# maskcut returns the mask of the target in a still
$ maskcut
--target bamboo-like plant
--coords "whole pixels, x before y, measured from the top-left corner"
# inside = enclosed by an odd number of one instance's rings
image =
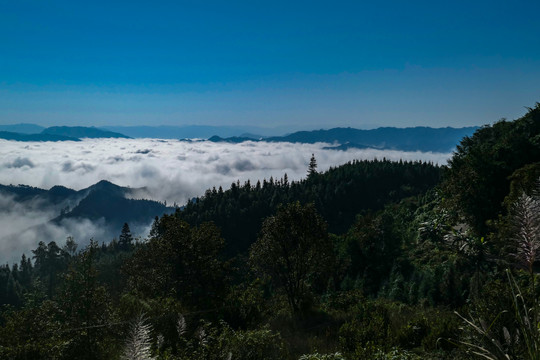
[[[523,193],[515,203],[512,209],[512,218],[515,229],[514,234],[514,239],[516,243],[516,256],[518,263],[528,272],[530,279],[530,292],[532,300],[528,303],[516,281],[509,270],[506,271],[512,293],[516,318],[522,338],[526,347],[526,355],[528,359],[540,359],[540,325],[538,300],[536,296],[536,291],[534,265],[540,246],[540,182],[532,197]]]
[[[464,341],[460,341],[470,352],[483,358],[493,360],[511,359],[506,350],[513,343],[520,342],[524,344],[525,351],[524,358],[531,360],[540,360],[540,324],[538,300],[536,296],[534,265],[538,253],[540,249],[540,182],[532,196],[523,193],[514,204],[511,210],[511,217],[513,228],[513,237],[516,247],[515,257],[518,265],[528,272],[530,279],[530,288],[531,300],[527,300],[509,269],[506,272],[512,294],[515,318],[519,330],[515,337],[511,336],[507,328],[503,328],[505,344],[501,344],[492,332],[492,326],[502,313],[497,316],[489,326],[481,319],[467,319],[456,312],[459,317],[485,341],[480,344]]]
[[[153,360],[154,358],[151,354],[151,338],[152,326],[148,323],[147,323],[143,313],[132,322],[129,334],[122,357],[123,360]]]
[[[513,234],[516,245],[516,257],[518,264],[525,268],[534,281],[533,267],[540,245],[540,201],[538,191],[535,191],[533,196],[522,194],[514,204],[511,209],[512,213],[512,224],[514,228]]]
[[[481,344],[476,344],[470,341],[460,341],[460,344],[467,348],[469,352],[485,359],[494,360],[510,360],[511,358],[508,354],[503,345],[497,340],[495,335],[492,330],[494,324],[500,315],[495,318],[489,325],[482,318],[474,319],[471,315],[470,319],[465,318],[457,312],[454,313],[461,318],[465,323],[468,326],[481,336],[482,342]],[[512,338],[506,328],[503,328],[504,336],[507,346],[512,343]]]

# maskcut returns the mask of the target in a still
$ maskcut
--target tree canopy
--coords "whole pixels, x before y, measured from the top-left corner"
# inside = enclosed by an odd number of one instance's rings
[[[491,125],[487,125],[479,129],[470,137],[465,137],[458,146],[448,165],[448,170],[442,186],[444,190],[446,201],[453,208],[473,227],[478,234],[484,235],[488,231],[486,221],[496,219],[499,213],[504,213],[503,200],[508,194],[510,189],[511,177],[515,172],[529,164],[537,162],[540,158],[540,102],[534,108],[530,108],[527,114],[514,121],[501,120]]]
[[[250,249],[250,261],[254,269],[264,275],[270,276],[272,281],[285,292],[292,310],[297,313],[303,309],[303,302],[308,300],[311,284],[330,270],[333,260],[332,246],[327,233],[325,222],[317,212],[313,204],[303,206],[296,202],[279,208],[274,216],[269,217],[264,221],[259,238]]]

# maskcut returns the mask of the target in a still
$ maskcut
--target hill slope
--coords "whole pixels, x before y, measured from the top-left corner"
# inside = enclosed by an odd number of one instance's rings
[[[78,191],[61,186],[55,186],[48,190],[22,185],[0,185],[0,194],[18,206],[25,207],[35,212],[46,214],[55,214],[47,220],[61,227],[63,221],[68,219],[81,220],[87,219],[93,222],[99,220],[103,222],[105,227],[111,230],[111,238],[115,235],[124,223],[128,223],[133,226],[139,225],[146,226],[150,224],[156,216],[160,216],[164,214],[173,212],[174,208],[168,207],[162,203],[150,200],[130,199],[130,197],[140,195],[142,189],[134,189],[118,186],[107,181],[102,181],[89,187]]]
[[[273,179],[252,185],[249,181],[242,185],[234,182],[227,191],[213,189],[207,191],[203,197],[188,203],[182,211],[177,211],[177,216],[194,225],[207,221],[212,221],[221,229],[230,253],[244,252],[256,238],[264,218],[273,214],[278,205],[296,201],[304,203],[314,202],[319,212],[329,224],[329,232],[341,233],[347,230],[353,222],[357,214],[363,211],[380,209],[387,203],[398,201],[406,197],[422,194],[437,184],[440,178],[442,169],[429,163],[411,162],[375,161],[355,161],[339,166],[321,174],[313,174],[303,181],[289,183],[286,177],[277,181]]]

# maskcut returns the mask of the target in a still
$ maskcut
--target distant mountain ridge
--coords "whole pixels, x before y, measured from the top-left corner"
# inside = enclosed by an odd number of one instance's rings
[[[393,127],[384,127],[368,130],[338,127],[324,130],[300,131],[280,136],[274,136],[254,135],[269,130],[252,126],[209,126],[203,125],[181,126],[111,126],[98,128],[94,127],[81,127],[57,126],[44,129],[36,125],[30,124],[0,125],[0,139],[23,141],[77,141],[83,138],[142,138],[187,139],[199,138],[215,142],[240,143],[246,141],[284,142],[299,143],[315,143],[320,142],[333,144],[325,149],[344,150],[355,148],[365,149],[369,148],[390,150],[417,151],[448,152],[453,151],[458,143],[466,136],[471,136],[478,127],[444,128],[418,127],[399,128]],[[22,133],[33,129],[38,130],[42,129],[40,133],[34,134]],[[18,130],[22,132],[7,131],[6,130]]]
[[[57,126],[45,128],[32,124],[17,124],[13,125],[4,125],[0,126],[0,139],[20,141],[78,141],[82,138],[131,138],[120,133],[113,132],[93,127],[82,127],[78,126],[74,127],[62,126]],[[32,133],[32,131],[36,131],[36,133]]]
[[[195,139],[193,138],[206,139],[215,135],[222,137],[245,136],[246,133],[250,135],[246,137],[252,137],[259,138],[265,136],[275,136],[286,132],[285,128],[279,128],[271,129],[252,126],[220,126],[198,125],[170,126],[163,125],[159,126],[107,126],[101,127],[101,129],[118,132],[122,133],[134,138],[150,138],[173,139]],[[263,135],[251,135],[259,133]]]
[[[214,135],[208,139],[208,141],[215,142],[239,143],[241,143],[247,141],[258,141],[263,139],[256,139],[249,137],[236,136],[225,138],[219,137],[221,136]]]
[[[62,135],[50,134],[42,134],[44,133],[36,134],[28,134],[12,132],[4,131],[0,131],[0,139],[18,141],[24,142],[35,141],[41,142],[50,141],[56,142],[57,141],[80,141],[80,139],[72,137]]]
[[[302,131],[283,136],[271,137],[259,140],[235,137],[228,138],[212,137],[208,141],[219,142],[229,142],[236,143],[247,141],[283,142],[300,143],[315,143],[319,142],[335,144],[335,147],[327,147],[327,149],[344,150],[351,148],[368,148],[392,150],[415,151],[449,152],[454,150],[457,145],[464,137],[472,135],[479,127],[454,128],[450,127],[442,128],[420,127],[402,128],[382,127],[377,129],[363,130],[351,128],[334,128],[326,130]]]
[[[0,131],[4,131],[23,134],[37,134],[42,132],[45,128],[41,126],[35,124],[23,123],[18,123],[20,124],[4,125],[0,125]]]
[[[78,138],[131,138],[128,136],[124,135],[120,133],[104,130],[98,128],[92,127],[85,127],[77,126],[73,127],[63,126],[53,126],[55,127],[50,127],[43,130],[42,134],[58,135],[71,137]]]

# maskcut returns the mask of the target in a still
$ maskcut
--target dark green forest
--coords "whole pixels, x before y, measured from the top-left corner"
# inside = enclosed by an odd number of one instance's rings
[[[315,153],[302,181],[289,181],[285,173],[282,178],[232,183],[229,189],[212,188],[174,213],[155,218],[148,239],[134,239],[127,224],[118,229],[118,239],[93,239],[82,249],[77,243],[88,239],[45,239],[18,263],[0,266],[0,359],[292,359],[296,360],[379,359],[540,359],[540,317],[537,252],[540,247],[540,102],[522,117],[513,121],[502,120],[482,127],[460,142],[446,167],[424,162],[394,162],[386,160],[354,161],[319,173]]]

